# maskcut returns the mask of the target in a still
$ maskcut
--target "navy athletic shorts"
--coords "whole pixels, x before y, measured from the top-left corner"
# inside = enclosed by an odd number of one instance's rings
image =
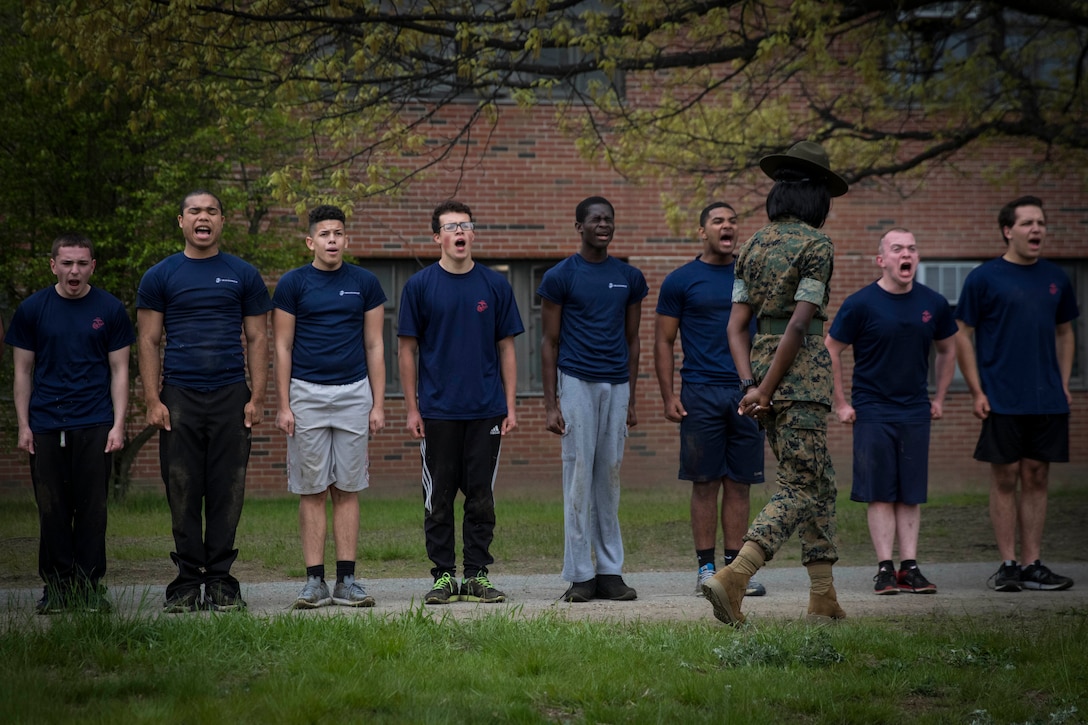
[[[764,435],[755,420],[737,413],[741,392],[733,386],[700,384],[684,384],[681,389],[681,402],[688,414],[679,425],[681,437],[679,479],[694,482],[717,481],[724,477],[740,483],[752,484],[764,482]]]
[[[853,480],[850,500],[861,502],[901,503],[911,505],[927,502],[930,420],[902,422],[855,422],[853,426]]]

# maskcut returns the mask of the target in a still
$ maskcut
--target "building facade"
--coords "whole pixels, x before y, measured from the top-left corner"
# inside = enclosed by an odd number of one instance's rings
[[[690,222],[680,231],[668,229],[660,185],[638,184],[580,156],[572,140],[557,129],[551,111],[519,111],[510,107],[485,146],[465,143],[463,156],[413,184],[395,200],[365,201],[354,206],[348,224],[350,250],[357,262],[378,274],[387,295],[387,428],[370,441],[372,488],[418,486],[420,467],[419,446],[405,431],[405,413],[397,377],[395,327],[401,287],[410,275],[439,256],[429,228],[432,208],[449,197],[471,205],[477,224],[473,258],[506,273],[515,290],[527,333],[518,338],[519,369],[518,430],[504,441],[498,480],[536,481],[560,489],[560,440],[545,430],[540,383],[540,305],[534,292],[545,269],[578,250],[579,238],[574,228],[574,206],[588,195],[603,195],[616,206],[616,232],[609,252],[643,270],[651,290],[643,305],[641,334],[642,350],[636,396],[639,425],[630,431],[625,462],[625,482],[668,485],[677,479],[678,427],[664,419],[652,362],[654,318],[658,290],[666,274],[697,255],[698,204],[687,210]],[[1076,288],[1083,316],[1075,322],[1078,350],[1072,385],[1071,462],[1051,467],[1056,486],[1088,479],[1088,326],[1083,315],[1088,295],[1088,201],[1081,179],[1049,165],[1021,178],[1016,186],[994,187],[981,170],[1019,152],[1012,144],[973,153],[910,182],[869,181],[856,184],[845,197],[837,198],[824,228],[836,245],[830,315],[847,295],[880,276],[874,262],[878,240],[889,227],[907,227],[916,234],[922,261],[918,279],[956,300],[962,279],[973,265],[1005,252],[996,218],[1003,203],[1025,193],[1040,196],[1046,204],[1049,230],[1043,256],[1064,264]],[[931,481],[956,482],[985,491],[988,486],[988,467],[971,459],[979,427],[958,373],[942,420],[934,424],[930,457]],[[275,402],[270,375],[264,421],[254,431],[248,486],[250,493],[269,495],[286,493],[284,436],[274,426]],[[12,447],[0,452],[0,488],[30,490],[26,457]],[[843,487],[848,488],[852,433],[831,419],[829,441]],[[744,240],[766,221],[761,197],[744,202],[725,193],[722,198],[740,211],[740,240]],[[133,472],[137,486],[160,486],[156,436],[139,453]],[[135,394],[131,404],[130,438],[144,425],[141,400]],[[298,245],[305,235],[305,221],[297,221]],[[768,480],[772,480],[774,457],[767,451]]]

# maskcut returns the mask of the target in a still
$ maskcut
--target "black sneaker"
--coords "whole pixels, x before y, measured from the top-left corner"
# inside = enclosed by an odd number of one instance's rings
[[[200,593],[199,589],[185,590],[168,597],[165,602],[163,608],[163,613],[186,613],[196,611],[200,605]]]
[[[36,604],[35,610],[37,614],[42,615],[58,614],[64,612],[66,608],[66,600],[62,593],[55,588],[47,585],[43,589],[43,594]]]
[[[505,602],[506,596],[503,592],[495,589],[489,580],[486,571],[481,571],[475,576],[465,578],[462,582],[459,594],[459,600],[468,602],[497,603]]]
[[[459,589],[457,584],[450,572],[444,572],[440,577],[435,580],[433,586],[424,596],[424,604],[431,605],[441,605],[458,601],[459,597]]]
[[[625,583],[621,575],[598,575],[596,578],[596,598],[617,601],[629,601],[637,599],[636,591]]]
[[[108,595],[108,590],[106,586],[100,583],[89,583],[77,587],[69,596],[69,603],[72,608],[91,613],[109,613],[113,610],[112,603]]]
[[[873,579],[875,583],[874,590],[875,594],[882,595],[894,595],[899,593],[899,588],[896,573],[892,568],[879,568],[877,574]]]
[[[929,594],[936,593],[937,587],[926,579],[918,567],[914,567],[906,570],[900,570],[897,575],[897,579],[898,587],[901,591],[924,594]]]
[[[205,605],[209,610],[217,612],[239,611],[245,609],[247,605],[238,591],[218,581],[205,584]]]
[[[987,581],[988,586],[996,591],[1003,592],[1019,592],[1022,588],[1020,568],[1015,562],[1007,565],[1002,563],[998,570]]]
[[[1052,591],[1063,590],[1072,587],[1074,581],[1070,578],[1053,573],[1049,568],[1042,564],[1039,559],[1021,569],[1020,576],[1020,584],[1025,589]]]
[[[596,596],[597,592],[597,579],[596,578],[581,582],[574,582],[560,598],[561,601],[576,603],[583,603],[588,602]]]

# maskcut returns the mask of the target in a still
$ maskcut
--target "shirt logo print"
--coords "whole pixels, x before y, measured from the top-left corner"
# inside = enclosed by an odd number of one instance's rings
[[[1058,286],[1054,283],[1052,282],[1049,287],[1049,292],[1052,296],[1058,294]]]
[[[216,284],[225,283],[235,284],[239,284],[239,281],[234,279],[228,278],[216,277],[215,280]]]
[[[610,282],[609,285],[609,289],[616,288],[621,288],[625,289],[629,286],[625,284],[614,283]]]
[[[103,321],[101,317],[96,317],[92,322],[92,329],[98,330],[105,326],[105,322]]]
[[[488,304],[485,300],[481,300],[477,302],[476,307],[477,312],[481,313],[485,312],[488,308]]]
[[[922,312],[922,322],[927,323],[931,321],[933,317],[930,311],[927,310]]]
[[[340,290],[339,293],[340,296],[349,295],[353,295],[357,296],[362,294],[361,293],[357,291],[350,291]]]

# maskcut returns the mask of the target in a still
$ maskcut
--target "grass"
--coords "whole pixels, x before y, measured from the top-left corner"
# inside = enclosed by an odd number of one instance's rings
[[[777,619],[735,631],[711,620],[625,623],[571,620],[553,611],[528,617],[515,605],[492,614],[463,619],[418,606],[392,614],[354,612],[349,616],[307,617],[255,614],[158,616],[156,601],[134,614],[66,614],[42,619],[23,609],[10,609],[0,620],[0,695],[4,722],[322,722],[326,721],[578,723],[773,722],[828,723],[1084,723],[1088,717],[1088,698],[1082,680],[1088,669],[1088,611],[1063,611],[1026,615],[857,618],[830,628]],[[629,571],[686,569],[691,561],[687,488],[667,487],[625,491],[621,512]],[[172,575],[168,510],[161,496],[142,493],[111,509],[108,542],[110,584],[162,584]],[[423,576],[429,566],[423,544],[421,502],[415,497],[364,497],[359,555],[368,577]],[[557,573],[562,555],[562,502],[535,494],[500,498],[494,572]],[[239,535],[239,576],[245,580],[282,580],[300,577],[296,498],[247,500]],[[985,561],[995,556],[984,494],[933,495],[923,514],[922,547],[930,561]],[[37,523],[34,503],[28,497],[0,499],[0,586],[36,586]],[[1050,559],[1083,561],[1088,490],[1053,491],[1045,551]],[[864,506],[839,499],[839,533],[843,564],[868,565],[871,558]],[[787,545],[772,565],[796,564],[797,546]],[[754,490],[753,511],[767,493]]]
[[[688,489],[679,485],[625,491],[621,506],[627,571],[670,571],[690,568],[692,559]],[[165,584],[174,572],[167,555],[173,549],[167,504],[161,495],[137,492],[110,510],[107,544],[109,584]],[[548,574],[560,570],[563,543],[561,498],[557,491],[555,497],[499,495],[497,530],[492,550],[495,560],[492,573]],[[359,564],[368,578],[424,576],[429,569],[422,528],[422,501],[415,496],[371,497],[362,494]],[[297,498],[247,499],[238,534],[238,577],[251,581],[296,579],[304,575],[297,534]],[[997,556],[987,512],[987,496],[983,493],[934,494],[924,508],[919,548],[925,562],[992,561]],[[37,514],[30,494],[0,499],[0,587],[37,587]],[[1084,561],[1083,521],[1088,520],[1088,488],[1080,487],[1051,492],[1044,553],[1052,561]],[[873,559],[864,506],[840,497],[838,505],[838,536],[842,565],[870,565]],[[786,544],[770,565],[791,567],[799,561],[799,546]],[[771,487],[753,489],[752,512],[765,502]],[[326,561],[335,560],[330,536]]]
[[[1083,723],[1088,704],[1081,677],[1088,668],[1088,613],[1070,612],[1013,621],[965,618],[889,622],[859,621],[828,628],[785,622],[735,631],[706,623],[635,623],[622,626],[543,615],[529,619],[509,613],[462,620],[416,608],[398,614],[307,618],[238,614],[203,617],[68,615],[50,618],[46,627],[31,615],[6,622],[0,632],[0,694],[7,722],[379,722],[502,722],[673,723],[677,722],[932,723]]]

